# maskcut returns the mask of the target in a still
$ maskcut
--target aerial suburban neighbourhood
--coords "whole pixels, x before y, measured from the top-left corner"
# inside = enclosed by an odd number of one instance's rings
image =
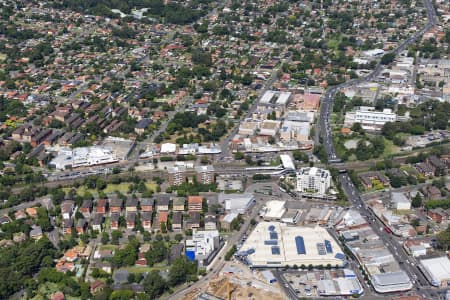
[[[139,299],[226,300],[341,299],[450,300],[450,4],[448,0],[277,0],[0,0],[0,277],[0,299],[70,300],[77,299],[120,300]]]

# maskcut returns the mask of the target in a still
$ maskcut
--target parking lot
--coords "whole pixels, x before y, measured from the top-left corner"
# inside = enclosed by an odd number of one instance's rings
[[[307,296],[310,297],[315,297],[319,296],[317,292],[317,283],[316,274],[314,271],[308,272],[307,271],[303,272],[299,271],[300,272],[290,272],[283,274],[286,281],[299,297]]]

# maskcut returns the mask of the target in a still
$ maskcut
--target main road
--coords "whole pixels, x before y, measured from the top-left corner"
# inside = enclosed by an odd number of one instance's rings
[[[436,295],[434,290],[430,288],[429,284],[419,269],[411,262],[409,257],[404,251],[399,243],[389,235],[383,232],[383,228],[380,224],[376,222],[374,217],[362,200],[358,191],[347,174],[340,174],[338,178],[344,192],[348,198],[353,204],[368,220],[372,219],[374,221],[369,221],[374,231],[383,241],[387,247],[401,265],[402,269],[407,273],[416,288],[420,288],[420,292],[425,298],[436,299]],[[371,73],[364,77],[357,79],[329,88],[322,99],[319,124],[319,128],[325,150],[330,163],[341,162],[335,151],[330,123],[330,115],[332,111],[334,97],[338,91],[352,85],[373,80],[379,75],[383,68],[380,61]],[[399,44],[397,48],[390,52],[397,56],[426,32],[436,25],[436,16],[434,8],[430,0],[423,0],[426,8],[428,20],[425,26],[403,42]]]
[[[348,81],[339,85],[329,88],[322,99],[319,124],[318,129],[321,134],[326,153],[330,162],[336,162],[340,161],[336,154],[332,140],[332,134],[330,124],[330,115],[332,111],[334,97],[339,90],[356,84],[374,80],[384,68],[380,61],[374,69],[374,70],[364,77]],[[426,32],[436,25],[436,14],[433,6],[430,0],[424,0],[424,3],[427,10],[427,17],[428,19],[426,25],[420,30],[414,33],[413,35],[402,42],[394,50],[390,51],[397,56]]]

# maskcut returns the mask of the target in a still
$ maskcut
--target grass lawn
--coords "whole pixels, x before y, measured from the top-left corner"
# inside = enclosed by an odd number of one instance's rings
[[[119,247],[117,245],[113,245],[109,244],[108,245],[104,245],[100,246],[100,249],[103,250],[115,250]]]
[[[121,183],[119,184],[108,184],[104,190],[102,191],[108,194],[112,194],[116,191],[118,191],[124,194],[128,194],[128,189],[131,184],[132,183]],[[83,196],[87,191],[96,197],[98,197],[98,194],[96,189],[87,189],[85,185],[81,186],[77,189],[77,193],[78,195]],[[155,191],[157,186],[155,182],[145,182],[147,189]],[[66,193],[72,189],[67,187],[68,188],[63,188],[63,189]]]
[[[105,228],[104,230],[108,232],[109,232],[110,228],[110,217],[106,217],[105,220]]]
[[[150,272],[154,270],[155,270],[159,271],[168,269],[168,267],[166,266],[159,266],[161,267],[156,266],[152,267],[138,266],[130,266],[132,267],[128,267],[122,268],[132,273],[141,273]]]
[[[0,53],[0,61],[2,61],[6,59],[6,54],[2,53]]]
[[[407,215],[411,214],[411,210],[394,210],[394,214],[397,215]]]
[[[409,174],[412,175],[418,175],[418,171],[413,167],[408,165],[403,165],[405,166],[400,166],[400,170],[405,171]]]
[[[128,192],[128,188],[130,185],[130,183],[122,183],[118,184],[108,184],[106,188],[103,191],[107,194],[113,193],[116,191],[118,191],[125,194],[126,193]]]
[[[398,153],[400,152],[400,148],[397,146],[393,144],[393,142],[385,138],[384,141],[385,149],[383,155],[385,157],[393,154]]]
[[[37,294],[34,298],[31,299],[36,300],[40,300],[49,299],[52,295],[61,290],[58,286],[58,284],[50,282],[47,282],[41,285],[40,284]],[[70,300],[81,299],[81,298],[69,296],[70,295],[66,295],[65,299]]]

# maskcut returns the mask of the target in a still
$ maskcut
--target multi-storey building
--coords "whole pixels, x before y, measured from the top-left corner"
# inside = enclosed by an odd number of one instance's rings
[[[169,168],[168,171],[168,180],[170,185],[180,185],[186,182],[186,168],[182,166],[176,166],[172,168]]]
[[[381,130],[384,124],[388,122],[393,122],[397,121],[397,115],[390,109],[385,109],[382,111],[376,111],[374,107],[361,106],[357,108],[354,112],[347,112],[345,118],[344,125],[350,127],[355,123],[360,123],[363,129],[370,130]]]
[[[329,171],[324,169],[320,169],[315,167],[309,168],[301,168],[297,173],[297,191],[323,195],[326,194],[331,185],[331,175]]]
[[[210,184],[215,182],[214,173],[214,169],[212,165],[206,165],[204,166],[200,166],[196,167],[196,176],[197,182],[204,184]]]

